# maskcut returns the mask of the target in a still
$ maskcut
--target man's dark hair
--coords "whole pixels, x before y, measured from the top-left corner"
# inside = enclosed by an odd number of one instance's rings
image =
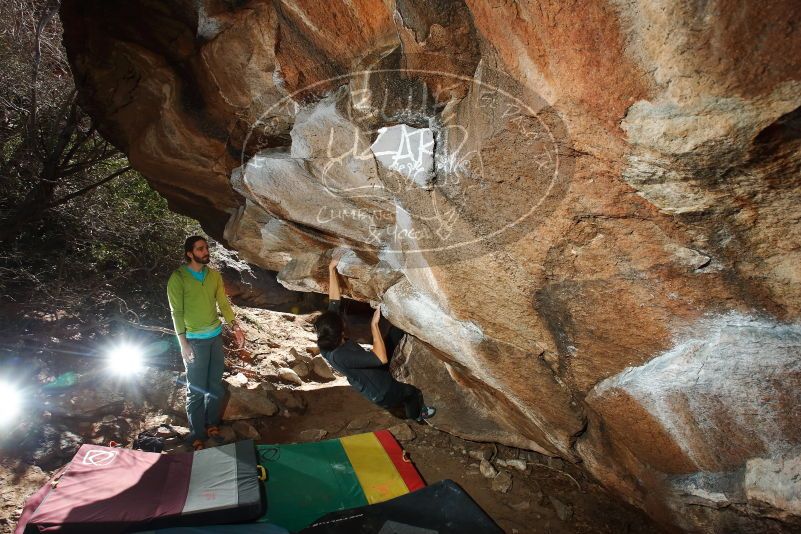
[[[337,313],[332,311],[327,311],[322,314],[315,320],[314,325],[317,335],[317,344],[320,349],[328,351],[335,349],[341,344],[344,326],[341,316]]]
[[[184,245],[184,260],[188,262],[191,260],[187,254],[192,252],[196,243],[201,240],[206,241],[205,237],[194,235],[186,238]]]

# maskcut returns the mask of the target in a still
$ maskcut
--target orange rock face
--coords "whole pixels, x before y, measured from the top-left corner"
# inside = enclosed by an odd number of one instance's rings
[[[458,435],[522,446],[581,463],[608,487],[662,521],[687,530],[711,532],[793,530],[801,521],[801,485],[797,481],[801,394],[801,34],[801,6],[792,0],[762,4],[721,0],[700,3],[422,0],[187,2],[64,0],[62,10],[67,48],[83,105],[175,210],[194,216],[249,263],[274,271],[289,289],[325,293],[327,261],[334,248],[350,249],[339,266],[346,295],[383,304],[384,315],[410,334],[395,371],[442,404],[440,426]]]

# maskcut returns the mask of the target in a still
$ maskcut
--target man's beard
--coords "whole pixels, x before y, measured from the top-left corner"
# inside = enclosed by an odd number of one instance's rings
[[[210,261],[210,256],[208,255],[201,257],[198,256],[193,253],[192,254],[193,260],[198,263],[203,264],[208,264]]]

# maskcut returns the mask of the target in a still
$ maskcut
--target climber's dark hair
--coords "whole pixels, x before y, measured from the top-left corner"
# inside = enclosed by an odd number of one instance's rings
[[[207,241],[205,237],[194,235],[186,238],[184,245],[184,260],[188,262],[190,261],[190,257],[186,255],[192,252],[196,243],[201,240]]]
[[[344,326],[341,316],[337,313],[332,311],[327,311],[322,314],[314,321],[314,325],[317,335],[317,345],[322,350],[328,351],[336,349],[341,343]]]

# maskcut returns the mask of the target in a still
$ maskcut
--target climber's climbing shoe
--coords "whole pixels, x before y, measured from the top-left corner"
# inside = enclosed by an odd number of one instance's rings
[[[436,408],[429,406],[424,406],[417,420],[419,422],[425,422],[436,414]]]

